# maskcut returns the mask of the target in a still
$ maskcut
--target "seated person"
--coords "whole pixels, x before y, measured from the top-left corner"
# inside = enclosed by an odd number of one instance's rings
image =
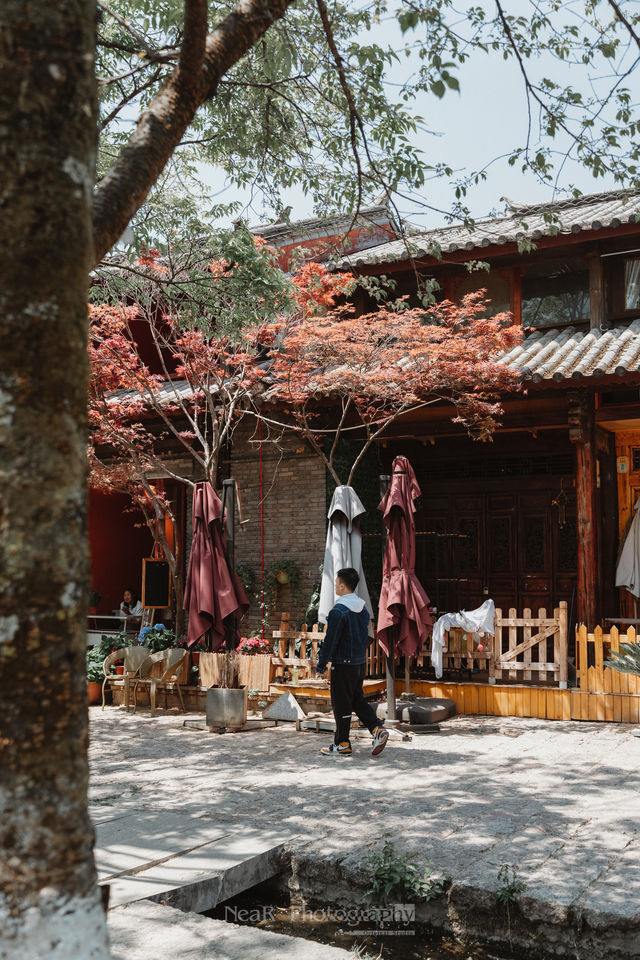
[[[139,626],[143,613],[143,608],[141,603],[132,589],[126,588],[123,593],[123,600],[120,605],[120,615],[126,618],[126,626]]]

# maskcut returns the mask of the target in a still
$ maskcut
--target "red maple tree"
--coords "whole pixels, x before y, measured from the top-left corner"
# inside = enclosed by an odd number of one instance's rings
[[[270,327],[274,342],[271,397],[290,417],[290,421],[323,460],[336,483],[351,483],[355,471],[372,444],[399,418],[410,410],[440,402],[451,405],[453,422],[463,423],[474,437],[485,438],[494,430],[500,413],[499,396],[518,387],[517,375],[500,362],[499,356],[522,340],[522,328],[505,312],[488,318],[484,291],[466,295],[459,304],[449,301],[409,310],[399,303],[356,317],[351,305],[335,306],[336,295],[345,291],[354,279],[344,274],[338,284],[319,268],[314,273],[313,309],[306,303],[307,291],[300,295],[301,312]],[[362,441],[345,480],[338,477],[335,456],[340,440],[347,435]]]

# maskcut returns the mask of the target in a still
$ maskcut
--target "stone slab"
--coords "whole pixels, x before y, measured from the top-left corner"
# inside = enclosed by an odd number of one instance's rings
[[[213,909],[217,904],[277,875],[281,871],[284,843],[292,837],[275,831],[244,828],[239,832],[233,833],[162,862],[138,869],[135,874],[124,875],[110,881],[110,903],[112,907],[145,899],[160,901],[183,910],[198,912]]]
[[[96,824],[96,837],[95,854],[99,882],[150,867],[223,837],[230,833],[230,825],[222,827],[209,821],[166,810],[137,810],[115,819],[105,820]]]
[[[168,956],[181,960],[353,960],[353,953],[334,947],[251,927],[244,927],[218,920],[214,920],[192,913],[184,913],[170,907],[144,901],[124,907],[120,907],[110,911],[108,921],[113,960],[165,960]]]

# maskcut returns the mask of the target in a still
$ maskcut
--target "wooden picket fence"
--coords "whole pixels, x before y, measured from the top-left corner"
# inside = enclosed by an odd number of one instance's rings
[[[625,632],[621,632],[615,627],[611,627],[609,633],[605,633],[600,627],[596,627],[592,633],[587,632],[587,627],[583,624],[576,629],[576,661],[578,685],[581,691],[591,693],[624,694],[640,695],[640,677],[619,672],[605,665],[610,652],[618,650],[620,642],[638,644],[638,638],[634,629],[630,628]]]
[[[534,685],[556,683],[561,690],[567,687],[568,669],[568,653],[567,640],[568,618],[566,601],[562,601],[550,617],[544,608],[540,608],[536,617],[526,608],[520,617],[515,608],[510,608],[506,617],[496,608],[495,637],[487,636],[480,651],[472,635],[458,629],[449,631],[447,649],[443,656],[444,671],[478,670],[487,672],[491,685],[504,680]],[[376,640],[369,647],[367,662],[367,676],[379,676],[385,673],[385,658]],[[430,667],[431,646],[430,639],[416,657],[410,659],[409,668]]]
[[[540,607],[537,617],[533,617],[530,609],[526,608],[520,618],[515,608],[510,608],[507,617],[503,617],[501,609],[496,609],[495,634],[492,645],[493,654],[489,666],[489,676],[491,684],[504,679],[519,680],[525,683],[534,682],[555,682],[561,690],[567,688],[568,670],[568,650],[567,641],[568,617],[566,601],[561,601],[558,607],[554,609],[552,617],[547,617],[546,609]]]

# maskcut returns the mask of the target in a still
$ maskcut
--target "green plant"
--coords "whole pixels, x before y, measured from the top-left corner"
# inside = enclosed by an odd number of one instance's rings
[[[298,585],[300,577],[300,571],[298,566],[293,560],[284,558],[274,561],[270,566],[265,569],[263,586],[265,606],[270,609],[274,605],[278,584],[278,575],[286,575],[289,587],[294,592]]]
[[[110,635],[102,635],[101,640],[93,647],[102,662],[110,653],[118,649],[129,647],[135,645],[135,640],[131,635],[121,630],[119,633]]]
[[[257,578],[255,571],[246,563],[236,563],[236,572],[249,598],[253,597],[256,594]]]
[[[629,643],[621,642],[617,651],[612,650],[608,659],[606,660],[605,665],[623,673],[631,674],[640,676],[640,644],[636,643]]]
[[[92,589],[90,593],[89,602],[89,607],[96,607],[99,605],[102,598],[100,593],[96,589]]]
[[[508,937],[511,945],[511,905],[516,903],[518,897],[526,888],[526,883],[518,878],[518,868],[510,864],[504,863],[500,867],[498,873],[498,882],[500,885],[497,890],[496,894],[498,901],[505,905],[507,914]]]
[[[87,677],[87,681],[100,683],[104,680],[103,666],[103,662],[107,653],[103,656],[99,649],[100,643],[87,650],[86,659]]]
[[[395,846],[390,839],[386,839],[381,850],[374,850],[363,862],[364,869],[369,878],[370,887],[365,891],[365,895],[377,898],[385,897],[405,901],[429,901],[437,898],[445,892],[448,880],[445,874],[434,875],[434,865],[429,860],[422,871],[406,857],[396,852]]]
[[[154,652],[181,645],[179,639],[173,630],[165,628],[163,624],[157,624],[159,625],[142,628],[139,635],[139,642],[148,647]]]
[[[323,567],[321,564],[318,569],[319,573],[319,577],[314,585],[308,601],[305,613],[305,621],[309,627],[317,622],[319,608]]]

